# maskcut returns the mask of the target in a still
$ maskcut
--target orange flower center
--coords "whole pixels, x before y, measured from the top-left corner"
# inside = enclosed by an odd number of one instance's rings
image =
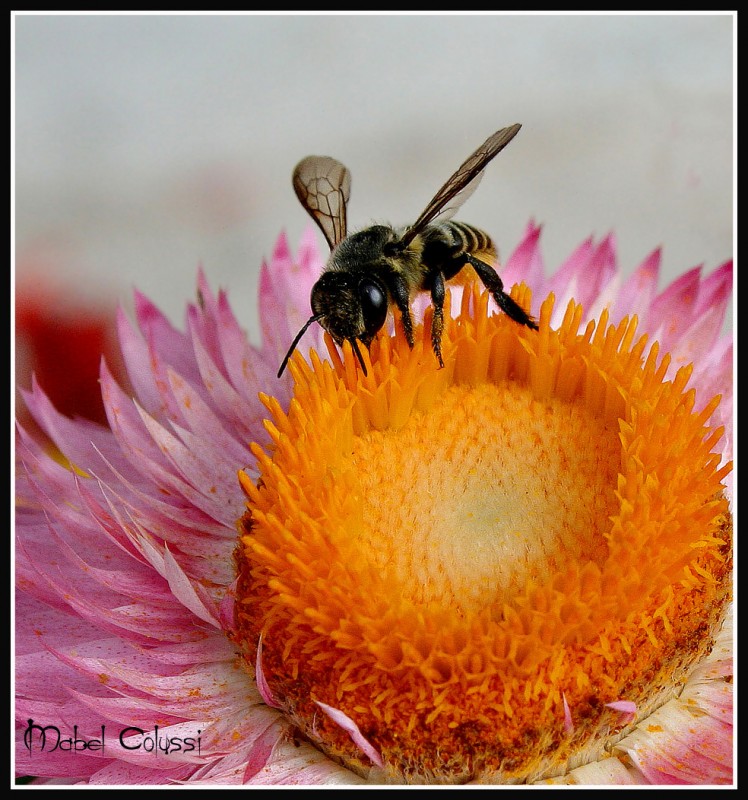
[[[622,732],[619,715],[604,704],[625,699],[637,704],[638,721],[664,702],[710,647],[730,594],[731,522],[720,482],[729,470],[714,450],[721,433],[706,427],[718,399],[696,414],[686,368],[666,382],[667,360],[635,338],[636,320],[610,326],[606,316],[580,333],[581,309],[571,304],[559,331],[549,329],[553,298],[544,303],[538,333],[518,326],[503,315],[487,316],[487,295],[465,291],[461,315],[447,324],[443,340],[445,370],[438,369],[425,334],[411,351],[400,333],[374,341],[366,377],[346,346],[343,360],[331,346],[332,363],[294,361],[295,394],[287,414],[269,397],[271,448],[254,447],[262,477],[256,484],[240,472],[249,508],[240,522],[235,639],[254,678],[257,664],[268,693],[300,733],[332,757],[376,782],[522,782],[559,774],[601,754]]]
[[[481,611],[490,596],[493,604],[509,603],[530,580],[547,580],[571,560],[587,558],[600,565],[605,560],[607,520],[617,505],[614,491],[620,445],[615,428],[594,419],[581,420],[578,408],[558,400],[534,405],[531,393],[525,386],[488,384],[451,386],[420,420],[397,431],[373,431],[357,440],[351,461],[359,475],[359,493],[365,525],[352,532],[350,547],[366,554],[386,586],[397,587],[413,604],[443,603],[462,614]],[[368,468],[372,464],[387,465],[387,492],[383,495],[380,471]],[[568,430],[577,430],[583,439],[569,440]]]

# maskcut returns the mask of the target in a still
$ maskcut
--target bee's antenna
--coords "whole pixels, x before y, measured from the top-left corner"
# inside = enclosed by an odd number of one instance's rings
[[[295,337],[283,361],[277,374],[277,377],[280,378],[285,369],[290,358],[298,343],[311,324],[318,321],[322,315],[312,315],[302,327]]]

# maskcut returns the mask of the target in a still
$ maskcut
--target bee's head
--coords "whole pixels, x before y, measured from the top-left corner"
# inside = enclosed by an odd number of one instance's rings
[[[376,278],[340,272],[326,271],[312,288],[311,303],[313,314],[294,339],[282,363],[278,373],[280,377],[300,339],[312,323],[319,322],[339,346],[345,341],[349,341],[365,375],[366,367],[357,343],[359,339],[368,347],[375,335],[385,323],[388,307],[388,297],[386,290]]]
[[[384,324],[388,309],[388,297],[386,289],[377,278],[370,275],[335,271],[325,271],[312,289],[311,302],[313,314],[339,345],[347,340],[352,343],[358,338],[368,346],[376,334]]]

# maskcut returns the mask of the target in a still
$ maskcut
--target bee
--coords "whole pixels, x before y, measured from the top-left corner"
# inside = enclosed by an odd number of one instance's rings
[[[444,366],[441,349],[441,340],[444,324],[445,282],[456,277],[465,266],[471,266],[501,309],[513,320],[532,329],[537,329],[537,322],[504,290],[502,280],[489,262],[496,261],[497,250],[489,235],[473,226],[450,219],[477,187],[489,162],[516,136],[521,126],[515,124],[495,132],[470,156],[444,184],[412,225],[399,229],[384,225],[374,225],[358,232],[347,235],[347,207],[350,196],[351,174],[343,164],[330,157],[310,156],[302,160],[293,171],[293,187],[301,203],[321,230],[331,250],[331,255],[321,276],[311,290],[312,315],[295,337],[279,369],[280,378],[299,341],[311,324],[318,321],[339,347],[348,340],[365,375],[366,367],[357,342],[362,342],[367,348],[383,325],[391,308],[397,308],[408,345],[415,346],[410,304],[417,292],[429,292],[432,304],[431,344],[440,368]]]

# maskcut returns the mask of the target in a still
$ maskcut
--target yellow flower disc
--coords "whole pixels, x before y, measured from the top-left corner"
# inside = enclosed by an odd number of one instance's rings
[[[549,328],[553,297],[543,304],[537,333],[500,314],[488,316],[487,294],[465,290],[460,317],[447,322],[443,342],[445,368],[440,370],[430,349],[428,317],[412,351],[400,332],[374,340],[366,377],[346,344],[343,358],[331,347],[332,363],[292,361],[296,389],[287,414],[269,397],[271,447],[254,447],[261,475],[257,483],[239,474],[249,502],[240,527],[235,638],[253,678],[261,639],[260,673],[269,694],[303,736],[344,765],[376,782],[527,782],[553,776],[603,756],[616,739],[679,691],[692,666],[709,651],[731,593],[731,520],[721,484],[731,465],[721,465],[716,446],[722,432],[706,427],[718,398],[695,414],[693,390],[686,390],[689,368],[666,381],[668,360],[635,336],[636,319],[609,326],[606,315],[580,332],[581,308],[571,304],[558,331]],[[368,752],[327,708],[343,713],[375,752]],[[623,700],[638,705],[633,723],[605,704]],[[514,295],[527,308],[528,291]]]

